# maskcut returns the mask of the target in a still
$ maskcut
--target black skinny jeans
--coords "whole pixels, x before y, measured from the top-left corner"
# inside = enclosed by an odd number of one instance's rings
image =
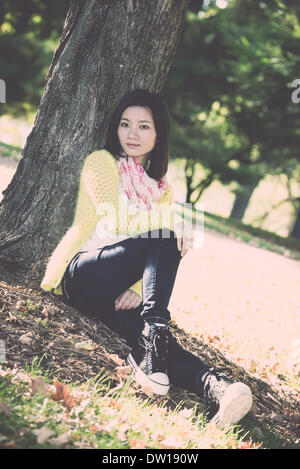
[[[66,303],[72,306],[85,315],[97,318],[125,339],[130,346],[134,347],[136,341],[144,326],[144,320],[151,316],[159,317],[170,320],[170,313],[167,309],[181,258],[181,254],[177,247],[177,240],[173,231],[159,229],[154,234],[149,232],[143,236],[129,238],[110,246],[93,250],[78,252],[69,263],[62,281],[63,298]],[[202,377],[208,372],[209,367],[194,355],[182,348],[172,335],[169,345],[169,360],[168,375],[171,383],[175,385],[196,393],[202,393],[201,385]],[[138,307],[133,309],[116,311],[114,304],[117,297],[141,278],[143,285],[143,299]]]

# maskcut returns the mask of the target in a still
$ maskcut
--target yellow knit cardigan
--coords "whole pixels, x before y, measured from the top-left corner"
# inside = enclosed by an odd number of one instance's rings
[[[96,228],[97,223],[101,220],[107,230],[121,234],[125,233],[130,237],[153,229],[165,227],[174,230],[175,223],[179,222],[178,215],[170,208],[173,201],[172,189],[170,185],[157,204],[157,216],[150,220],[148,211],[139,209],[133,214],[124,213],[120,210],[119,195],[119,171],[117,163],[112,154],[103,149],[95,151],[87,156],[82,167],[74,218],[72,226],[68,229],[49,258],[44,277],[41,283],[41,288],[46,291],[50,291],[58,295],[62,295],[61,281],[68,264],[74,256],[84,245]],[[129,288],[134,291],[142,298],[142,278]]]

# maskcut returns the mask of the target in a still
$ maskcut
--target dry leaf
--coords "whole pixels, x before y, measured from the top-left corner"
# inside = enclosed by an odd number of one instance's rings
[[[66,386],[62,383],[55,381],[54,380],[54,384],[56,388],[56,393],[52,394],[52,399],[56,401],[63,401],[65,406],[69,409],[71,409],[76,403],[73,397],[73,396],[70,395],[68,390]]]
[[[151,386],[141,385],[140,385],[143,392],[150,397],[151,397],[155,394],[154,393],[152,389]]]
[[[95,349],[90,343],[86,342],[79,342],[75,344],[74,348],[83,350],[92,351]]]
[[[25,334],[24,334],[19,337],[19,341],[24,344],[27,345],[31,345],[33,338],[32,333],[30,332]]]
[[[123,442],[127,440],[127,433],[129,429],[129,425],[128,424],[124,424],[122,425],[121,425],[118,431],[118,436],[119,440]]]
[[[106,353],[106,356],[116,363],[119,366],[124,366],[125,362],[124,360],[120,358],[117,354],[112,354]]]
[[[1,443],[0,444],[0,449],[17,449],[19,448],[16,444],[14,440],[8,440],[10,441],[5,441]]]
[[[251,438],[250,440],[245,442],[241,442],[239,443],[237,448],[240,449],[248,449],[252,448],[252,444],[253,442]]]
[[[109,407],[114,407],[118,410],[120,410],[122,408],[121,404],[117,401],[115,399],[111,398],[109,401]]]
[[[122,378],[126,378],[130,376],[131,374],[132,369],[131,366],[123,366],[121,367],[117,367],[116,372],[117,376],[122,379]]]
[[[51,430],[45,426],[44,426],[40,428],[37,433],[37,443],[40,444],[44,443],[46,441],[54,434],[54,431]]]
[[[70,433],[65,433],[55,438],[51,438],[48,442],[56,446],[63,446],[73,441],[72,440]]]
[[[164,440],[165,436],[165,435],[158,433],[157,434],[155,433],[152,434],[152,439],[156,441],[159,441]]]
[[[180,410],[178,414],[179,415],[184,418],[188,419],[192,416],[193,412],[193,408],[185,408],[181,410]]]
[[[39,377],[36,377],[32,379],[32,381],[31,385],[33,394],[39,393],[44,395],[48,395],[52,392],[55,392],[55,387],[52,385],[44,381],[43,380],[43,379]]]
[[[144,449],[146,448],[145,443],[144,441],[140,440],[129,440],[129,444],[131,449]]]
[[[163,449],[182,449],[184,443],[174,436],[170,436],[160,442],[160,448]]]
[[[102,432],[103,430],[103,426],[96,423],[94,424],[89,425],[89,429],[94,433]]]

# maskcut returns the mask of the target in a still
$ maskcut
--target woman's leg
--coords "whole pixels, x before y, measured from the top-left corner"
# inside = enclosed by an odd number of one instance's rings
[[[221,427],[227,424],[235,424],[249,411],[252,403],[251,391],[242,383],[230,383],[226,378],[216,374],[212,369],[197,357],[181,347],[172,334],[168,333],[170,337],[168,356],[168,374],[171,383],[214,401],[219,409],[215,417],[216,423]],[[166,309],[168,303],[180,258],[174,263],[170,263],[175,267],[174,271],[163,270],[164,277],[161,273],[157,276],[151,268],[166,266],[161,259],[169,260],[169,254],[178,255],[174,247],[174,242],[159,243],[152,250],[144,252],[139,243],[140,255],[145,254],[145,263],[144,268],[147,287],[143,289],[146,300],[137,308],[127,311],[114,311],[114,300],[106,303],[107,296],[103,293],[100,282],[99,288],[102,292],[98,307],[94,313],[100,313],[101,305],[108,304],[106,314],[101,314],[100,319],[127,340],[128,344],[134,349],[142,333],[145,324],[143,316],[146,311],[151,314],[159,312],[163,304],[165,318],[170,314]],[[71,277],[71,285],[74,289],[70,304],[76,308],[80,307],[83,312],[87,313],[85,301],[80,302],[82,290],[80,291],[74,281],[76,276],[76,264],[83,254],[89,254],[84,260],[82,264],[95,266],[103,250],[96,250],[96,252],[77,254],[69,264],[66,277]],[[129,268],[130,279],[117,290],[110,291],[108,297],[114,299],[142,276],[137,273],[139,268],[143,269],[143,264],[134,265],[135,269]],[[157,286],[166,277],[167,281],[167,288],[158,288],[159,297],[154,296]],[[118,257],[130,250],[118,250],[114,252]],[[137,243],[134,243],[133,253],[136,253]],[[77,293],[77,305],[73,303]],[[116,280],[124,278],[117,275]],[[90,306],[95,300],[93,295]],[[115,272],[119,272],[117,263]],[[109,281],[106,288],[111,288]],[[145,266],[148,265],[148,272]]]
[[[174,233],[167,230],[160,230],[156,233],[161,237],[150,238],[150,231],[148,237],[142,236],[128,239],[107,247],[77,254],[70,263],[65,274],[69,295],[74,306],[85,314],[94,316],[103,319],[105,315],[110,314],[114,308],[115,299],[141,278],[143,278],[143,294],[141,316],[145,319],[153,316],[163,318],[169,322],[170,314],[167,308],[175,280],[181,256]]]
[[[114,313],[114,303],[116,298],[142,277],[143,281],[143,291],[142,308],[139,313],[144,325],[138,344],[128,357],[128,362],[132,366],[135,379],[139,382],[153,387],[154,392],[166,394],[169,388],[169,379],[167,375],[168,335],[168,322],[170,318],[170,313],[167,308],[172,291],[181,258],[181,254],[177,247],[177,240],[174,232],[165,229],[145,233],[140,236],[122,241],[111,246],[80,253],[74,257],[67,269],[64,289],[68,291],[74,306],[87,315],[96,316],[108,325]]]
[[[169,330],[168,365],[168,376],[171,384],[194,393],[200,397],[205,399],[214,415],[213,420],[217,426],[222,429],[229,425],[235,425],[250,411],[253,402],[252,395],[250,388],[243,383],[239,382],[232,383],[223,373],[218,373],[215,369],[204,362],[198,357],[182,347]],[[110,327],[117,332],[120,336],[124,337],[129,345],[134,349],[136,345],[137,340],[143,328],[143,321],[141,317],[139,308],[126,311],[117,311],[112,315],[111,320]]]

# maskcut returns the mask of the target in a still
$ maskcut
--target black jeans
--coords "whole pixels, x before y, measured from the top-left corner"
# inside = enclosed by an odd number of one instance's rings
[[[93,250],[78,252],[69,263],[62,281],[63,298],[65,302],[84,314],[99,319],[126,340],[129,346],[133,347],[144,326],[144,321],[147,316],[161,317],[170,321],[170,313],[167,309],[181,258],[181,254],[177,247],[177,240],[173,231],[161,230],[145,233],[141,236],[129,238],[110,246]],[[209,367],[194,355],[183,349],[172,335],[169,346],[169,363],[168,374],[171,383],[199,394],[199,376],[201,381],[201,375],[207,373]],[[116,298],[141,278],[143,285],[143,298],[139,306],[133,309],[116,311],[114,305]]]

